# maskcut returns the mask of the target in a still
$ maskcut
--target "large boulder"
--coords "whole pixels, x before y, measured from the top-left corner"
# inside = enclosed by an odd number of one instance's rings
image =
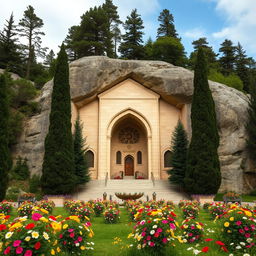
[[[166,100],[175,104],[191,104],[193,89],[193,72],[161,61],[146,61],[124,60],[111,59],[107,57],[96,56],[94,57],[85,57],[75,61],[70,64],[70,80],[72,101],[77,102],[84,99],[97,97],[97,95],[126,78],[131,78],[159,94]],[[219,154],[221,163],[222,179],[221,191],[232,190],[239,192],[247,192],[250,188],[250,181],[245,181],[246,173],[249,169],[248,164],[248,157],[245,149],[246,143],[246,139],[245,124],[247,120],[248,97],[241,92],[234,89],[218,83],[210,81],[210,86],[215,102],[220,138]],[[39,100],[41,104],[41,113],[33,117],[27,121],[24,127],[24,131],[14,151],[14,155],[20,155],[28,158],[31,169],[33,173],[41,173],[42,162],[44,151],[44,140],[48,130],[50,106],[52,86],[52,80],[43,87]],[[252,178],[255,179],[255,175],[251,175]]]

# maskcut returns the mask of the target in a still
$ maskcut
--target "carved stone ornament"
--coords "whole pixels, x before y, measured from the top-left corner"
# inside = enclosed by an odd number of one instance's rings
[[[122,129],[121,130],[119,133],[119,139],[121,143],[126,144],[134,144],[138,142],[139,140],[139,133],[137,129],[130,127],[126,127]]]

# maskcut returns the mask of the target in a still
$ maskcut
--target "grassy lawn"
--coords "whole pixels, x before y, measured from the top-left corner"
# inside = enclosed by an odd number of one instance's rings
[[[243,202],[252,202],[256,201],[256,196],[246,195],[241,195],[242,201]],[[216,195],[214,199],[216,201],[223,201],[223,195],[225,194],[221,193],[220,193],[216,194]]]
[[[92,240],[95,244],[93,249],[95,250],[88,255],[105,256],[133,256],[152,255],[147,253],[143,253],[138,250],[122,248],[132,243],[132,239],[128,239],[127,237],[136,223],[130,221],[126,208],[120,208],[120,221],[116,224],[105,224],[103,218],[104,217],[92,217],[91,221],[92,223],[92,228],[95,234]],[[171,243],[173,244],[167,248],[163,255],[187,256],[194,255],[193,250],[201,250],[204,246],[209,246],[210,248],[206,255],[212,256],[221,255],[228,255],[231,253],[226,253],[220,250],[220,246],[214,243],[218,240],[220,240],[219,235],[220,225],[218,221],[214,222],[209,213],[205,210],[201,208],[197,221],[204,223],[204,238],[211,238],[215,241],[208,242],[203,241],[199,243],[187,244],[182,244],[175,240]],[[61,215],[65,217],[69,216],[68,212],[62,207],[56,207],[52,214],[56,216]],[[178,215],[177,220],[180,226],[183,219],[182,211],[177,206],[174,211]],[[120,238],[121,242],[117,244],[113,244],[114,240],[116,237]],[[16,211],[12,211],[12,218],[16,217]],[[177,231],[174,235],[181,235],[181,231]],[[160,256],[159,252],[156,252],[155,256]],[[201,255],[206,253],[200,253]],[[239,255],[238,253],[233,255]]]

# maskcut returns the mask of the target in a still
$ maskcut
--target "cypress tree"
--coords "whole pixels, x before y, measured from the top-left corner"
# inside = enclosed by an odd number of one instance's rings
[[[45,194],[70,194],[74,189],[75,182],[74,171],[74,158],[73,141],[71,129],[71,106],[69,78],[69,69],[67,55],[62,43],[61,49],[58,55],[53,85],[49,130],[45,140],[45,151],[41,181],[42,189]]]
[[[176,126],[172,136],[172,156],[171,163],[172,169],[168,171],[169,176],[169,180],[171,183],[179,185],[179,186],[184,187],[184,181],[186,169],[187,152],[188,142],[187,135],[185,130],[180,120],[179,119],[177,126]]]
[[[87,162],[85,157],[85,153],[87,150],[86,142],[82,135],[82,125],[81,127],[79,116],[75,124],[74,141],[74,157],[75,169],[76,183],[77,185],[87,183],[90,179],[89,170]]]
[[[247,146],[248,152],[251,160],[256,164],[256,88],[255,84],[250,86],[250,98],[248,112],[248,121],[246,125],[247,135],[248,133]]]
[[[189,194],[216,194],[221,184],[221,177],[218,154],[217,150],[219,145],[219,137],[217,127],[215,108],[215,104],[210,91],[207,76],[207,65],[204,53],[202,48],[199,48],[195,67],[194,80],[194,90],[191,113],[192,131],[192,136],[188,151],[187,168],[185,178],[185,188]]]
[[[8,173],[10,166],[10,155],[8,147],[8,129],[9,111],[8,100],[7,89],[6,80],[3,74],[0,77],[0,201],[1,201],[5,198],[6,192],[8,185]]]

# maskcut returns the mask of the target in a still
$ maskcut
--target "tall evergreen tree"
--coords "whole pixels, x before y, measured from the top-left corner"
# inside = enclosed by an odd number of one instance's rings
[[[173,16],[168,9],[164,9],[160,14],[158,18],[159,23],[160,21],[160,26],[157,30],[157,37],[161,37],[162,36],[167,37],[165,36],[171,37],[178,38],[178,35],[175,28],[174,24],[174,20]]]
[[[8,99],[7,86],[6,81],[4,75],[1,75],[0,78],[0,178],[0,201],[1,201],[5,198],[6,192],[8,185],[8,172],[10,168],[10,155],[8,145],[8,132],[9,110]]]
[[[117,40],[118,40],[118,29],[120,33],[120,31],[118,27],[119,24],[121,24],[117,10],[117,6],[114,5],[112,0],[105,0],[105,3],[103,3],[102,7],[105,12],[106,12],[107,18],[107,24],[106,31],[107,29],[106,36],[106,55],[110,57],[116,57],[116,50],[115,51],[114,47],[116,48],[116,45],[114,45],[114,39]]]
[[[221,184],[221,177],[219,161],[217,149],[219,145],[219,137],[218,133],[214,101],[212,97],[207,78],[207,65],[203,50],[204,49],[200,48],[197,55],[197,59],[194,76],[194,89],[191,112],[192,132],[192,136],[188,151],[187,169],[185,179],[185,188],[189,194],[216,194]]]
[[[238,45],[236,49],[236,63],[235,61],[236,67],[236,74],[239,76],[243,83],[243,89],[248,93],[249,93],[250,81],[250,74],[248,66],[249,62],[249,60],[244,49],[243,48],[239,42]]]
[[[172,136],[172,156],[171,163],[172,169],[168,171],[169,177],[169,181],[174,184],[176,184],[182,187],[184,187],[184,181],[186,170],[187,153],[188,141],[186,132],[180,120],[179,119],[177,126],[176,126]]]
[[[231,40],[226,39],[221,45],[219,52],[223,54],[222,55],[219,59],[219,61],[221,68],[221,72],[225,75],[229,75],[235,71],[235,63],[236,57],[235,52],[236,54],[236,48]]]
[[[72,61],[78,59],[78,51],[77,47],[75,47],[76,42],[78,41],[79,33],[80,26],[71,26],[68,31],[68,35],[66,37],[64,42],[65,42],[67,52],[69,60]]]
[[[88,149],[86,142],[82,135],[82,125],[81,127],[79,116],[75,123],[75,127],[74,138],[74,157],[75,169],[76,183],[77,185],[87,183],[90,179],[90,177],[88,165],[85,155],[85,153]]]
[[[144,56],[144,52],[142,42],[143,42],[142,37],[144,33],[143,33],[142,29],[144,28],[143,23],[143,22],[140,16],[137,12],[137,9],[133,9],[131,13],[127,18],[123,26],[125,26],[124,27],[126,31],[124,35],[122,37],[123,41],[120,45],[119,50],[123,58],[130,59],[142,59]]]
[[[45,150],[41,181],[42,189],[45,194],[70,194],[74,189],[75,184],[74,167],[74,154],[73,141],[71,129],[71,106],[69,78],[69,69],[67,56],[63,44],[58,54],[52,94],[50,121],[49,130],[45,140]]]
[[[189,62],[189,66],[193,69],[194,69],[196,60],[196,56],[199,48],[201,47],[205,50],[204,51],[207,61],[208,65],[208,69],[218,69],[217,56],[219,55],[214,52],[212,47],[210,47],[208,42],[207,39],[208,38],[202,37],[204,38],[199,38],[199,39],[192,42],[193,48],[194,46],[194,50],[190,55]]]
[[[256,164],[256,83],[255,83],[250,86],[250,96],[248,112],[248,121],[246,125],[246,128],[248,136],[247,143],[247,147],[249,154],[251,160]]]
[[[20,52],[20,48],[18,44],[18,42],[16,30],[16,25],[14,25],[14,17],[12,13],[8,21],[7,19],[3,31],[0,32],[0,68],[8,69],[10,71],[21,75],[22,73],[22,61]]]
[[[27,59],[26,78],[29,79],[30,75],[31,67],[36,56],[44,57],[45,55],[46,48],[42,48],[41,45],[41,37],[39,36],[46,35],[41,30],[44,24],[42,19],[38,17],[37,16],[34,11],[33,7],[29,5],[25,11],[24,12],[23,18],[21,19],[19,23],[19,27],[18,31],[20,32],[20,36],[24,37],[28,40],[28,44],[23,46],[26,51]]]

